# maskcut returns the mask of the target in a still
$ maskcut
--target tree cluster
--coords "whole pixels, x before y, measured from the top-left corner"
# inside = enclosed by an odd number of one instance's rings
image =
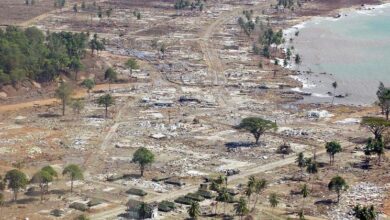
[[[246,35],[250,36],[251,34],[255,29],[255,22],[253,22],[253,17],[252,19],[253,11],[251,10],[249,11],[245,10],[243,11],[244,17],[239,17],[238,19],[238,23],[240,27],[245,33]]]
[[[13,194],[13,201],[17,201],[19,191],[26,188],[28,184],[36,184],[40,187],[41,200],[43,200],[45,194],[49,193],[49,184],[55,180],[58,176],[57,172],[50,166],[45,166],[34,174],[31,179],[28,179],[27,175],[23,172],[18,169],[13,169],[7,172],[4,178],[0,177],[0,191],[4,191],[6,187],[11,190],[12,190]],[[73,189],[73,181],[76,180],[83,179],[83,171],[79,167],[79,165],[71,164],[65,167],[62,174],[70,176],[71,184],[71,193]],[[4,195],[0,192],[0,205],[4,204]]]
[[[15,27],[10,26],[4,31],[0,30],[0,85],[10,84],[11,83],[15,84],[25,79],[37,80],[39,82],[47,82],[56,78],[60,72],[66,72],[80,70],[80,59],[85,55],[85,49],[87,45],[88,35],[84,33],[72,33],[68,32],[50,33],[45,36],[41,31],[34,27],[23,30]]]
[[[189,9],[193,10],[198,9],[199,11],[203,11],[204,6],[204,2],[203,4],[202,0],[196,0],[195,2],[191,2],[191,4],[189,0],[177,0],[174,4],[174,8],[177,10],[181,10],[189,8]]]

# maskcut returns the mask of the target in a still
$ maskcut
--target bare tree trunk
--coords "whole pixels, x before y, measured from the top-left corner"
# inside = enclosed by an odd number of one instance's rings
[[[42,185],[40,185],[41,192],[41,196],[40,197],[42,203],[43,200],[44,190],[44,186]]]
[[[71,194],[73,191],[73,176],[71,179]]]
[[[14,191],[14,198],[13,199],[15,203],[17,200],[17,193],[18,193],[16,189],[12,190]]]
[[[66,115],[65,114],[65,108],[66,102],[64,98],[62,101],[62,116]]]

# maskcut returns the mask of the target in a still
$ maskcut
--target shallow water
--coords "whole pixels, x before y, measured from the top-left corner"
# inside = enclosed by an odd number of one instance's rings
[[[337,81],[338,87],[335,95],[348,94],[347,98],[336,98],[335,103],[361,105],[372,104],[376,99],[376,91],[380,81],[384,82],[386,86],[390,86],[390,5],[386,5],[372,10],[367,10],[351,12],[338,19],[328,18],[316,18],[300,25],[298,38],[294,36],[292,44],[295,48],[295,52],[299,54],[302,58],[302,64],[297,68],[302,71],[306,71],[310,70],[314,73],[308,74],[304,73],[299,78],[305,82],[304,91],[314,93],[311,97],[305,98],[305,102],[331,102],[332,97],[326,93],[333,92],[332,82]]]

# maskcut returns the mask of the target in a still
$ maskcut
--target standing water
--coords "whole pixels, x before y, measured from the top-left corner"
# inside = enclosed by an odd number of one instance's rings
[[[312,93],[312,96],[305,98],[305,102],[331,102],[334,90],[332,86],[333,81],[337,81],[338,86],[336,90],[335,94],[341,96],[345,96],[345,98],[336,98],[334,103],[343,104],[363,105],[372,104],[376,99],[376,90],[381,80],[386,86],[390,86],[390,5],[383,5],[371,10],[362,10],[349,13],[337,19],[331,18],[315,18],[286,32],[290,32],[293,37],[293,42],[288,44],[295,47],[294,52],[300,55],[302,59],[302,63],[296,68],[303,72],[298,78],[304,83],[303,91]],[[293,35],[295,31],[299,31],[298,36]]]

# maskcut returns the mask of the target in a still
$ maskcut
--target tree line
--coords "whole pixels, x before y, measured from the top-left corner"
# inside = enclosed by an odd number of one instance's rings
[[[93,51],[99,51],[104,50],[104,41],[98,40],[96,33],[91,41],[89,41],[89,33],[76,33],[66,32],[52,33],[48,32],[45,34],[37,28],[33,27],[22,29],[12,26],[8,26],[5,31],[0,30],[0,86],[8,84],[15,84],[26,79],[35,80],[39,82],[49,82],[55,79],[61,73],[74,73],[77,79],[77,73],[83,68],[81,61],[85,56],[88,47]]]
[[[7,172],[3,178],[0,174],[0,205],[3,205],[5,201],[2,191],[7,188],[13,191],[13,201],[16,202],[18,198],[18,195],[21,190],[26,188],[28,184],[35,184],[39,186],[40,190],[40,194],[41,202],[44,198],[44,195],[49,193],[49,184],[53,182],[58,176],[57,171],[52,167],[48,165],[42,168],[33,175],[30,180],[25,173],[18,169],[13,169]],[[81,168],[75,164],[70,164],[64,168],[62,174],[63,176],[67,176],[71,182],[70,192],[73,193],[73,182],[76,180],[83,180],[83,172]]]

